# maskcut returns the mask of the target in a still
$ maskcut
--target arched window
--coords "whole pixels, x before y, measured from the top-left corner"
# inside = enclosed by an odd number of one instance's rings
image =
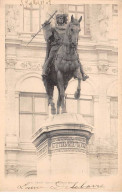
[[[20,142],[31,142],[31,137],[33,133],[39,129],[41,125],[43,120],[47,117],[48,113],[48,109],[47,96],[41,79],[39,74],[27,74],[23,79],[22,77],[19,83],[16,88],[19,92],[19,130]]]

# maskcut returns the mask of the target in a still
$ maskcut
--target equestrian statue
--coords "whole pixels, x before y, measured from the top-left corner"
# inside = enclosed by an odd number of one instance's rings
[[[43,66],[42,73],[42,78],[46,91],[48,98],[48,105],[51,105],[51,110],[52,114],[56,114],[56,110],[55,105],[53,101],[53,96],[54,86],[56,86],[58,90],[57,110],[57,114],[59,114],[60,112],[60,108],[62,108],[61,113],[66,113],[65,91],[68,85],[68,82],[73,78],[77,79],[78,80],[78,84],[77,89],[74,95],[75,99],[78,99],[80,96],[81,84],[81,80],[85,81],[85,80],[89,78],[89,76],[85,74],[81,63],[79,57],[77,49],[78,43],[78,38],[80,30],[80,23],[82,19],[82,15],[78,20],[73,17],[73,15],[71,16],[71,20],[68,24],[67,21],[68,14],[57,14],[56,17],[56,25],[55,27],[51,27],[50,19],[51,19],[52,17],[56,12],[50,17],[51,18],[42,25],[42,28],[44,33],[44,37],[47,44],[45,61]]]
[[[82,15],[78,20],[71,16],[71,20],[67,25],[67,19],[68,15],[64,14],[57,14],[56,17],[56,27],[52,28],[50,24],[50,22],[46,22],[45,21],[43,30],[44,32],[44,36],[47,43],[47,46],[45,62],[43,66],[43,68],[42,75],[44,84],[48,97],[48,102],[51,106],[52,114],[56,113],[55,105],[53,101],[53,96],[54,86],[57,86],[58,92],[57,110],[57,114],[61,113],[60,112],[60,106],[62,109],[62,113],[66,113],[65,95],[65,91],[68,85],[68,82],[73,78],[77,78],[78,80],[78,85],[77,90],[75,93],[75,97],[77,100],[80,96],[81,85],[81,80],[85,81],[89,77],[86,75],[80,62],[77,50],[78,42],[78,36],[81,29],[80,28],[80,23],[82,19]]]

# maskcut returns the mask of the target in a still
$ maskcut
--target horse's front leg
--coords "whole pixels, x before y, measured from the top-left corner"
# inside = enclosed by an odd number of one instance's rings
[[[63,76],[61,72],[59,70],[57,73],[58,86],[59,90],[59,95],[60,97],[59,98],[61,102],[62,112],[62,113],[66,113],[66,109],[65,100],[65,96],[64,83]]]
[[[48,93],[48,107],[50,104],[51,108],[51,114],[56,114],[55,102],[54,104],[53,99],[53,97],[54,85],[51,85],[48,81],[48,88],[47,93],[48,91],[47,95]]]
[[[81,85],[81,79],[78,79],[78,85],[77,90],[74,95],[75,99],[79,99],[80,97]]]
[[[76,69],[76,71],[74,73],[74,77],[78,79],[78,83],[77,90],[74,95],[75,99],[79,99],[80,98],[81,84],[82,76],[80,70],[80,68]]]
[[[48,106],[51,106],[51,113],[52,115],[56,114],[55,102],[54,104],[53,99],[53,98],[49,96],[48,97]]]

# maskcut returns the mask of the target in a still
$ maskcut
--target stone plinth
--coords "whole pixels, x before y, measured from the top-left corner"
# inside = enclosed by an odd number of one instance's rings
[[[78,114],[72,114],[64,113],[66,114],[56,115],[50,116],[42,125],[42,127],[33,135],[32,140],[32,141],[36,148],[37,152],[38,163],[37,168],[37,173],[39,177],[42,176],[48,178],[55,178],[55,177],[60,179],[63,178],[77,178],[88,175],[88,162],[87,145],[90,138],[93,132],[93,127],[87,124],[83,118],[82,115]]]

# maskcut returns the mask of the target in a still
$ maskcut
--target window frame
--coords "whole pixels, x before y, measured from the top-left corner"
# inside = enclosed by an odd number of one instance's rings
[[[76,5],[72,4],[69,4],[68,7],[68,13],[71,13],[75,15],[76,19],[80,19],[78,18],[77,17],[78,14],[83,14],[84,16],[84,34],[82,35],[79,34],[80,37],[85,36],[90,36],[90,30],[89,25],[90,27],[89,18],[89,8],[87,4],[78,5],[74,4]],[[84,11],[78,11],[77,8],[81,6],[85,7],[84,8]],[[75,11],[71,11],[69,8],[69,6],[75,6]]]
[[[29,32],[31,33],[35,33],[37,31],[33,31],[33,23],[32,19],[33,15],[33,11],[38,10],[39,14],[39,29],[41,26],[41,7],[40,3],[38,8],[34,8],[32,4],[31,3],[30,7],[24,7],[23,5],[23,32],[27,33],[26,32],[28,31],[25,31],[25,26],[24,22],[25,16],[24,18],[25,10],[29,10],[30,12],[30,28]]]
[[[114,144],[115,143],[116,144],[116,142],[118,142],[117,134],[116,136],[113,136],[112,128],[111,128],[112,127],[112,120],[114,120],[114,119],[117,120],[117,127],[116,127],[116,131],[118,127],[118,97],[117,96],[110,96],[109,98],[110,98],[110,136],[111,136],[111,138],[114,138],[114,140],[112,139],[112,144]],[[113,115],[111,114],[111,103],[113,101],[117,102],[117,115]],[[116,133],[118,133],[118,131]],[[114,142],[113,142],[114,141]]]
[[[117,108],[117,115],[116,116],[111,114],[111,102],[114,101],[118,103],[118,97],[112,96],[114,97],[110,97],[110,118],[114,118],[118,119],[118,105]]]
[[[22,119],[20,119],[22,115],[31,115],[32,117],[32,135],[35,131],[35,128],[36,124],[35,120],[35,116],[48,116],[48,103],[47,104],[46,102],[48,102],[47,96],[47,94],[45,93],[37,93],[33,92],[35,93],[27,92],[20,92],[19,95],[19,136],[21,144],[23,142],[27,142],[23,140],[22,142],[21,136],[21,132],[20,121]],[[31,97],[32,99],[32,106],[31,104],[32,108],[32,111],[21,111],[20,106],[21,97]],[[36,112],[35,109],[35,98],[45,98],[45,107],[45,112]]]
[[[78,99],[77,100],[73,97],[75,95],[73,94],[66,94],[66,102],[68,98],[69,99],[76,100],[77,101],[77,114],[82,114],[83,117],[86,118],[84,117],[88,117],[92,118],[93,122],[92,126],[93,124],[94,126],[94,97],[91,95],[80,95],[82,96]],[[92,105],[91,110],[91,114],[84,114],[80,112],[80,101],[83,101],[81,100],[86,101],[90,101],[91,103],[91,107]]]
[[[114,16],[118,16],[118,5],[117,4],[113,4],[112,7],[112,15]],[[117,10],[116,8],[117,6]]]

